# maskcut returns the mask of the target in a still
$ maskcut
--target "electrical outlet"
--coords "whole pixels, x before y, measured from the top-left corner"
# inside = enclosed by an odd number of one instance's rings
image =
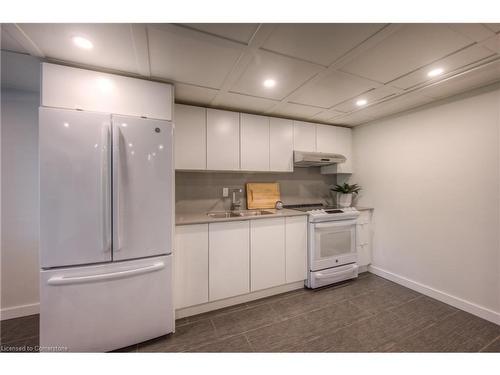
[[[223,187],[223,191],[222,196],[225,197],[229,197],[229,188],[225,187]]]

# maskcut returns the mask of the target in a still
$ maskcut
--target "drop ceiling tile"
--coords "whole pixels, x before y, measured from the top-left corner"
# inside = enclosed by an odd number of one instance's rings
[[[9,34],[3,26],[2,25],[0,33],[1,35],[0,45],[1,49],[5,51],[10,51],[22,53],[29,53]]]
[[[422,91],[423,94],[436,98],[443,98],[481,87],[496,82],[500,82],[500,61],[490,64],[480,69],[466,73],[462,75],[429,87]]]
[[[199,104],[208,105],[215,97],[218,91],[219,90],[180,83],[176,83],[175,86],[174,97],[175,95],[175,101],[186,103]]]
[[[279,101],[239,94],[229,92],[221,94],[217,99],[216,106],[218,107],[241,111],[264,112],[279,103]]]
[[[321,66],[265,51],[257,51],[249,64],[243,73],[229,91],[255,96],[278,100],[282,99],[296,89],[323,69]],[[263,82],[267,79],[272,79],[276,81],[276,85],[270,88],[263,87]]]
[[[292,103],[285,103],[281,105],[276,110],[272,112],[273,115],[299,119],[306,119],[304,120],[310,119],[323,110],[321,108],[308,106]]]
[[[343,117],[335,119],[335,123],[341,125],[354,126],[358,125],[374,120],[375,118],[369,115],[362,111],[358,111],[358,112],[353,113]]]
[[[370,106],[363,110],[358,112],[364,112],[365,115],[375,118],[378,118],[401,112],[429,103],[435,100],[434,98],[425,95],[419,92],[411,92],[413,93],[408,93],[372,106]]]
[[[488,38],[494,35],[494,32],[487,27],[481,24],[477,23],[461,23],[459,24],[447,24],[451,29],[464,35],[470,38],[471,41],[479,42]]]
[[[328,122],[328,121],[341,116],[345,115],[345,113],[344,112],[340,112],[332,109],[328,109],[318,113],[312,117],[312,121],[319,121]]]
[[[152,75],[176,81],[212,88],[220,88],[224,80],[235,64],[241,53],[241,45],[177,26],[167,25],[148,26],[148,31],[151,69]]]
[[[350,112],[360,108],[356,104],[356,100],[363,99],[367,101],[367,103],[372,103],[380,100],[394,95],[402,91],[393,87],[387,86],[383,86],[375,89],[373,89],[353,99],[349,100],[334,107],[334,109],[339,111],[346,112]]]
[[[493,52],[498,53],[500,53],[500,34],[499,34],[483,42],[482,45],[487,48]]]
[[[139,73],[136,61],[129,24],[32,24],[19,24],[20,27],[43,53],[46,57],[86,65],[134,73]],[[72,43],[72,36],[82,36],[90,40],[93,44],[93,48],[89,50],[80,49]]]
[[[470,40],[443,24],[406,24],[372,48],[361,53],[343,66],[341,70],[381,82],[386,83],[425,65],[442,58],[470,44]]]
[[[477,45],[473,45],[436,62],[415,71],[390,83],[390,85],[403,89],[407,89],[416,85],[428,82],[437,81],[444,78],[446,74],[467,66],[468,65],[494,55],[493,52],[483,47]],[[445,75],[439,76],[432,78],[428,77],[427,73],[431,70],[436,68],[440,68],[444,69]]]
[[[323,78],[307,85],[300,89],[293,101],[300,104],[311,105],[325,108],[329,108],[348,99],[358,95],[379,85],[374,82],[365,79],[341,72],[337,72],[333,71]]]
[[[381,29],[385,25],[381,24],[335,24],[317,23],[315,24],[279,24],[264,44],[262,48],[283,54],[327,66],[337,59]]]
[[[188,27],[225,38],[243,43],[248,43],[260,24],[238,23],[190,23],[188,24],[182,24]]]
[[[1,85],[2,89],[13,89],[26,91],[37,92],[40,90],[40,60],[29,55],[5,51],[1,51]]]

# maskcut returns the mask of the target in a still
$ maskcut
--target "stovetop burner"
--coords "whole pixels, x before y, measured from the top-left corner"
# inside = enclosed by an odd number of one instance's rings
[[[330,206],[320,203],[314,203],[310,204],[306,204],[286,205],[282,206],[285,208],[297,210],[301,211],[306,212],[314,210],[324,209],[325,210],[335,209],[339,208],[334,206]]]
[[[342,220],[346,220],[355,218],[360,214],[356,209],[352,207],[344,208],[340,208],[335,206],[331,206],[320,203],[313,203],[310,204],[285,205],[284,208],[286,208],[308,213],[310,222],[333,221]]]

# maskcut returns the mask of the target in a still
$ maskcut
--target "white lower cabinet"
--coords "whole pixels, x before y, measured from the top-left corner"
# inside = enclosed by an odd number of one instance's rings
[[[357,220],[356,226],[357,244],[357,260],[358,266],[368,266],[371,262],[371,239],[372,235],[371,220],[371,211],[367,210],[368,211],[361,211],[360,215]]]
[[[286,268],[286,283],[290,283],[307,279],[307,216],[285,217],[285,228]]]
[[[249,228],[250,220],[245,221],[238,221],[215,223],[209,223],[209,298],[211,301],[235,296],[250,292],[250,277],[249,272],[250,268],[249,249]]]
[[[251,260],[251,291],[255,291],[281,285],[286,283],[285,276],[285,218],[271,218],[267,219],[252,220],[250,226],[250,236],[251,250],[250,254]]]
[[[174,302],[175,308],[181,308],[209,302],[209,260],[208,237],[208,224],[198,224],[194,225],[176,226],[174,257]]]
[[[174,259],[175,289],[175,308],[179,309],[205,303],[304,280],[307,272],[307,215],[302,216],[265,218],[260,219],[176,226],[176,234]]]

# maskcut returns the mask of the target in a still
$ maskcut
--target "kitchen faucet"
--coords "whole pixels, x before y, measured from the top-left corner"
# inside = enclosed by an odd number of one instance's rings
[[[230,189],[232,193],[231,207],[230,209],[231,211],[240,210],[241,208],[241,201],[240,199],[236,200],[236,193],[242,193],[244,189],[238,188],[234,189]]]

